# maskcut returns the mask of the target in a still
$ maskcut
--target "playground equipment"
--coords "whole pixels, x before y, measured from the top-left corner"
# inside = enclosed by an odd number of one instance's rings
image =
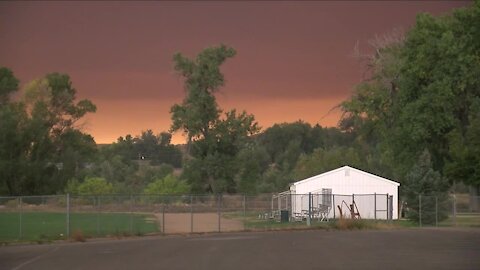
[[[343,219],[347,213],[344,213],[343,208],[344,204],[350,214],[350,218],[353,219],[361,219],[361,215],[360,214],[357,206],[354,200],[352,203],[353,204],[348,205],[343,199],[341,205],[337,205],[340,215],[340,219]]]

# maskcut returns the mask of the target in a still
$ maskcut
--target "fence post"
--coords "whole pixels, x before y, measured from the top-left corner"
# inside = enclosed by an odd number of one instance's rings
[[[130,207],[129,205],[130,211],[130,233],[133,234],[133,195],[130,194]]]
[[[190,223],[191,227],[191,233],[193,233],[193,228],[194,224],[193,217],[193,195],[190,195],[190,209],[191,225]]]
[[[19,197],[19,205],[20,209],[19,214],[19,239],[22,239],[23,237],[23,229],[22,231],[23,223],[22,219],[23,211],[23,201],[22,197]]]
[[[421,194],[419,194],[419,226],[422,227],[422,223],[421,210]]]
[[[246,196],[244,193],[243,198],[243,222],[244,232],[246,229]]]
[[[217,200],[217,205],[218,221],[218,232],[221,232],[221,195],[219,194],[216,196],[218,197]]]
[[[286,210],[290,212],[292,212],[290,208],[289,210],[289,197],[291,200],[291,197],[290,196],[286,196]],[[290,218],[289,216],[289,220],[290,222]]]
[[[456,217],[457,213],[456,204],[456,194],[453,194],[453,213],[454,225],[457,226],[457,221]]]
[[[309,192],[308,197],[308,213],[307,222],[307,226],[311,226],[311,202],[312,198],[311,196],[311,192]]]
[[[377,219],[377,215],[376,202],[376,193],[374,193],[374,219],[376,220]]]
[[[388,221],[391,221],[393,218],[393,196],[391,196],[388,192],[387,195],[387,204],[388,208],[387,209],[387,213]],[[390,197],[392,197],[392,200],[390,200]]]
[[[386,219],[388,222],[389,218],[389,195],[387,192],[386,197]]]
[[[439,197],[435,196],[435,224],[437,228],[438,226],[438,198]]]
[[[100,197],[102,196],[98,195],[100,196],[93,197],[96,198],[97,217],[97,222],[96,226],[97,232],[97,236],[101,235],[100,234],[100,224],[99,220],[100,214]]]
[[[165,200],[163,203],[162,212],[162,233],[165,234],[165,202],[166,204]]]
[[[277,202],[278,206],[277,204],[278,211],[279,216],[280,214],[281,208],[281,204],[280,193],[276,194],[278,195]]]
[[[273,213],[274,205],[273,200],[273,196],[274,196],[272,192],[271,202],[271,206],[270,213],[274,214]]]
[[[66,198],[66,231],[66,237],[69,238],[70,234],[70,195],[71,194],[67,193]]]
[[[335,201],[335,194],[332,194],[333,199],[332,197],[333,207],[333,216],[334,220],[336,217],[336,213],[335,215],[336,210]]]

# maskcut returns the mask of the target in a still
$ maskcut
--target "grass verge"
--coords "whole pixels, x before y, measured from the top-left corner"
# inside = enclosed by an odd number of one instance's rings
[[[141,235],[158,232],[159,228],[154,215],[144,214],[116,213],[70,213],[70,233],[72,238],[76,238],[76,231],[81,232],[82,238],[112,236]],[[67,217],[65,213],[45,212],[27,212],[19,213],[9,212],[7,213],[0,213],[0,242],[29,241],[39,243],[44,243],[56,240],[66,239]]]

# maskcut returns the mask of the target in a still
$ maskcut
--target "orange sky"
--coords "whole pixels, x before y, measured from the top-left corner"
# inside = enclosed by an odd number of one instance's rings
[[[356,42],[364,50],[368,49],[367,41],[375,36],[399,28],[407,29],[414,23],[417,12],[445,13],[455,7],[466,5],[471,1],[400,1],[260,2],[229,2],[223,1],[201,2],[0,2],[0,64],[9,67],[23,83],[50,72],[69,73],[79,97],[91,99],[98,107],[97,113],[88,116],[83,130],[93,135],[97,143],[109,143],[126,134],[138,135],[142,130],[151,129],[157,132],[168,130],[170,125],[169,107],[183,99],[182,81],[173,71],[172,55],[179,50],[192,57],[205,47],[224,43],[235,48],[239,53],[222,67],[227,83],[218,95],[218,102],[223,109],[237,108],[254,114],[262,127],[266,128],[274,123],[302,120],[327,126],[336,125],[340,114],[338,110],[326,115],[329,110],[349,96],[354,85],[362,80],[363,68],[352,55]],[[173,143],[183,143],[183,138],[176,134]]]
[[[125,134],[137,134],[148,127],[152,127],[154,131],[159,132],[168,130],[171,122],[169,117],[147,117],[150,115],[158,116],[163,115],[168,115],[169,110],[174,101],[144,100],[135,100],[131,101],[111,101],[103,103],[97,102],[98,110],[96,114],[88,117],[83,129],[89,133],[94,135],[97,143],[107,143],[115,140],[120,136],[125,136]],[[295,100],[279,99],[269,100],[268,103],[264,102],[257,102],[246,100],[228,100],[228,98],[220,98],[219,103],[225,110],[234,108],[243,109],[250,113],[254,114],[261,127],[265,128],[275,123],[284,122],[292,122],[300,119],[312,123],[320,122],[322,126],[335,126],[339,118],[341,112],[338,110],[328,113],[332,106],[341,102],[344,98],[338,97],[329,99],[301,99]],[[181,133],[176,133],[172,139],[173,143],[184,143],[185,140]],[[120,121],[114,121],[120,113],[123,119]],[[116,122],[114,126],[111,122]]]

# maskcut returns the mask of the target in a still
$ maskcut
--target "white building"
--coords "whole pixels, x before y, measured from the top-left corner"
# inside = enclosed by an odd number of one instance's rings
[[[330,218],[340,218],[340,211],[345,216],[351,216],[350,208],[354,201],[354,212],[359,214],[362,219],[398,219],[398,188],[400,184],[391,180],[374,175],[348,166],[345,166],[340,168],[293,183],[290,187],[290,209],[292,217],[298,217],[304,215],[310,211],[321,209],[323,216]]]

